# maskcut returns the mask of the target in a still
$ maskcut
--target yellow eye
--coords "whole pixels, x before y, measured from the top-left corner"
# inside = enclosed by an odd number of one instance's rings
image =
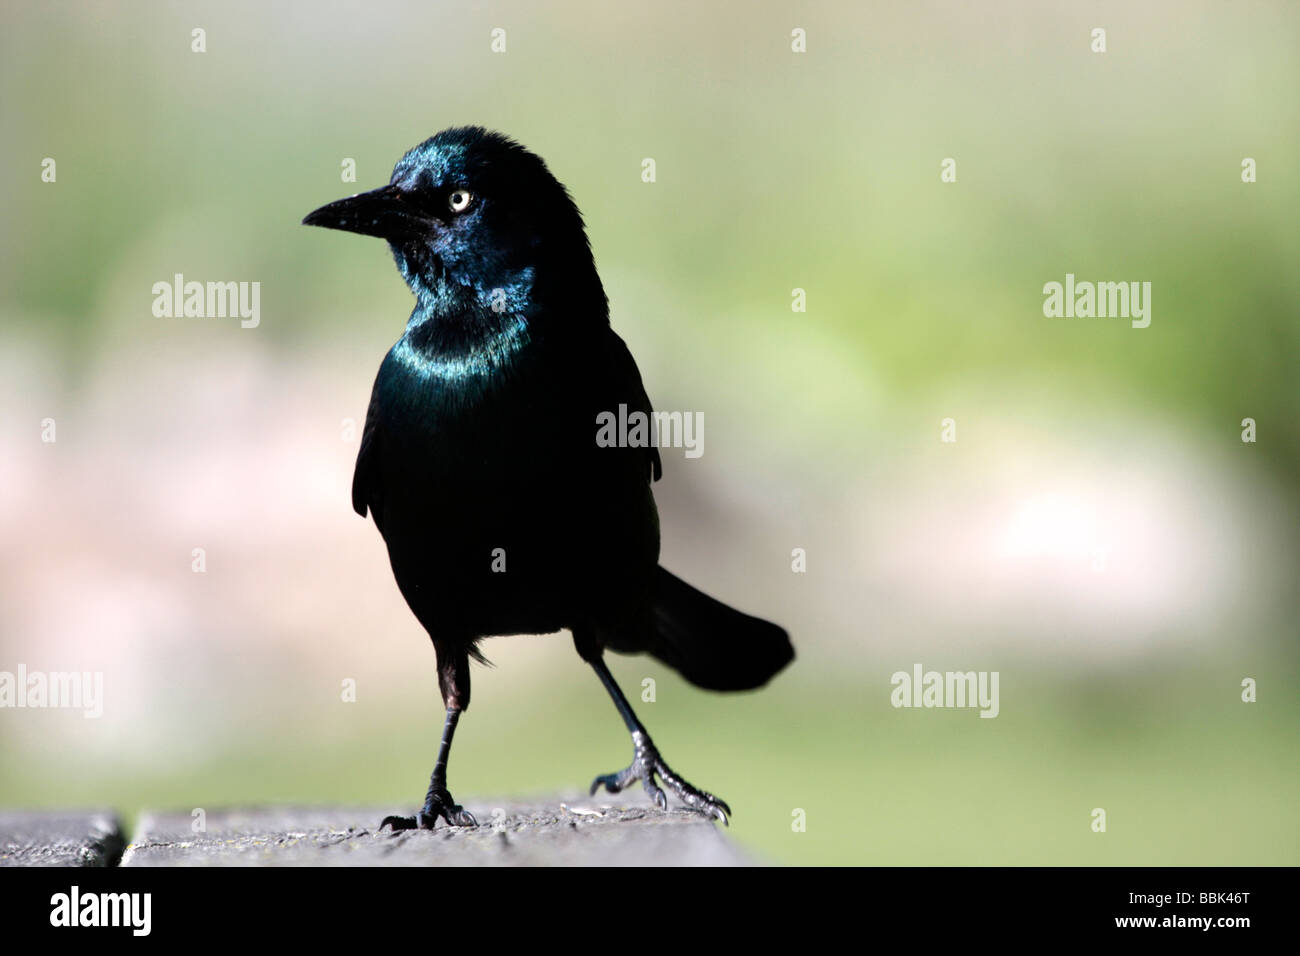
[[[450,193],[448,200],[450,210],[455,213],[460,213],[465,211],[471,203],[473,197],[471,192],[465,189],[457,189]]]

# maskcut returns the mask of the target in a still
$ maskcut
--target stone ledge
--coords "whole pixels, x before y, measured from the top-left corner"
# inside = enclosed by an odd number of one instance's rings
[[[386,815],[411,809],[274,807],[209,811],[203,832],[194,833],[189,813],[145,813],[141,817],[138,829],[122,859],[122,866],[420,866],[745,865],[751,862],[727,840],[710,818],[682,808],[662,812],[654,808],[613,805],[584,798],[548,800],[471,801],[465,805],[480,820],[478,829],[440,827],[431,831],[379,831],[378,824]]]
[[[102,867],[116,866],[123,850],[124,838],[120,822],[113,813],[104,811],[77,812],[73,811],[16,811],[2,810],[0,814],[0,866],[10,867],[31,866]]]

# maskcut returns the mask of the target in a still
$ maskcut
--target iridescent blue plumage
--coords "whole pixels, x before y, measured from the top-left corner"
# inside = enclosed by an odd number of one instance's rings
[[[540,158],[504,136],[471,127],[445,130],[411,150],[395,166],[390,185],[321,207],[303,222],[385,238],[416,302],[403,334],[384,359],[375,382],[354,476],[353,506],[361,515],[370,514],[383,534],[399,589],[434,643],[448,724],[422,813],[393,825],[471,824],[474,818],[453,802],[444,784],[452,732],[470,697],[469,662],[484,636],[571,630],[579,653],[597,670],[633,734],[637,758],[625,774],[597,780],[615,790],[636,778],[662,803],[656,773],[687,803],[721,817],[727,805],[679,779],[663,763],[602,662],[603,649],[652,653],[701,686],[722,690],[757,687],[789,661],[793,653],[783,630],[715,602],[657,566],[660,528],[650,483],[661,473],[658,449],[642,446],[603,448],[595,442],[597,416],[622,406],[648,414],[652,411],[634,361],[609,324],[607,303],[577,207]]]

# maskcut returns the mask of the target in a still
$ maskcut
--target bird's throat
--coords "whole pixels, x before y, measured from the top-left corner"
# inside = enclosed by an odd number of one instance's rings
[[[420,377],[455,381],[498,373],[514,361],[531,340],[529,322],[524,313],[475,309],[453,312],[424,313],[417,307],[402,338],[393,349],[392,357]]]

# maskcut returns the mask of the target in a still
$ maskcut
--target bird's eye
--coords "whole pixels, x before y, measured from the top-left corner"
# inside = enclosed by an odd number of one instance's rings
[[[465,211],[469,206],[473,198],[472,194],[469,190],[463,189],[456,189],[449,194],[448,203],[450,210],[455,213],[460,213]]]

